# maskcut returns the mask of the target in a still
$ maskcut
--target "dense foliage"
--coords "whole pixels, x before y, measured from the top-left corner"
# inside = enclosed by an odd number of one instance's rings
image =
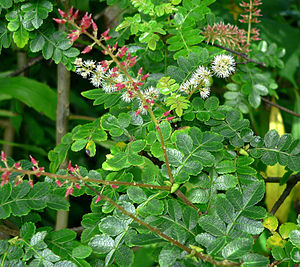
[[[157,266],[296,266],[300,261],[299,174],[300,170],[299,75],[299,3],[255,0],[239,1],[191,0],[109,0],[105,1],[1,0],[0,47],[2,63],[0,77],[1,116],[6,117],[1,124],[4,128],[0,166],[1,176],[0,199],[0,266]],[[70,98],[71,116],[69,112],[68,92],[63,97],[64,102],[59,101],[62,89],[59,79],[64,79],[65,84],[71,83],[59,70],[56,77],[55,64],[72,72]],[[61,229],[55,221],[55,211],[70,211],[69,228]],[[62,130],[58,122],[63,118],[69,118],[69,129]],[[68,131],[62,138],[54,137],[58,133]],[[280,109],[287,112],[282,119]],[[294,100],[295,109],[288,104]],[[18,71],[11,71],[17,64]],[[57,87],[57,92],[50,87]]]

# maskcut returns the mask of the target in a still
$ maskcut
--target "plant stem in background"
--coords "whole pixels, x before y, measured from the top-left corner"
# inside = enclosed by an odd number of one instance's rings
[[[70,82],[70,73],[65,67],[62,63],[59,63],[57,67],[57,98],[56,121],[56,146],[60,143],[62,138],[67,132],[68,127],[69,107]],[[69,212],[67,211],[60,210],[57,212],[56,223],[56,230],[67,228],[68,222],[68,218]],[[66,10],[69,6],[69,0],[62,0],[61,2]],[[67,157],[64,161],[59,168],[66,169],[68,160]],[[65,29],[64,25],[59,25],[59,29],[63,31]]]

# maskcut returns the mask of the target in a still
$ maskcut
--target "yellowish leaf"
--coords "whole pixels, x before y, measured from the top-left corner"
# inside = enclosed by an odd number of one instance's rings
[[[282,224],[279,229],[279,232],[283,239],[287,239],[289,237],[289,233],[293,230],[297,230],[297,227],[295,223],[288,222],[283,224]]]
[[[271,232],[275,232],[278,226],[278,219],[274,216],[270,216],[266,218],[265,217],[263,224],[263,226],[271,231]]]
[[[279,247],[283,248],[285,245],[286,241],[282,239],[280,235],[277,233],[275,233],[267,239],[266,245],[268,248]]]

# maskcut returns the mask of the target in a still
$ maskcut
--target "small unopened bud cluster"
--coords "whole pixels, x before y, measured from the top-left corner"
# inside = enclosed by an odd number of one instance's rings
[[[235,70],[235,63],[234,58],[230,55],[222,54],[214,57],[212,62],[211,71],[208,67],[200,66],[198,67],[195,72],[191,75],[190,79],[186,81],[180,85],[179,90],[180,91],[186,94],[190,94],[198,89],[201,97],[205,100],[210,94],[210,88],[212,76],[215,75],[219,78],[226,78],[233,74]]]
[[[7,167],[7,171],[4,171],[1,176],[1,187],[10,182],[10,178],[11,174],[12,174],[11,169],[22,170],[21,163],[19,162],[14,163],[14,165],[10,167],[8,164],[6,156],[3,150],[1,153],[1,161],[5,166],[6,169]],[[44,171],[44,167],[39,167],[38,162],[37,160],[30,155],[30,160],[33,165],[32,167],[33,173],[34,176],[40,177],[41,175]],[[24,179],[25,174],[21,174],[14,178],[15,187],[16,186],[23,182],[23,177]],[[28,183],[32,188],[33,186],[33,181],[29,175]]]
[[[216,42],[220,45],[245,53],[247,53],[251,50],[249,48],[251,40],[255,41],[260,40],[259,35],[259,29],[252,27],[250,31],[249,40],[247,40],[247,32],[244,30],[232,25],[228,24],[225,25],[222,21],[221,23],[216,23],[212,26],[208,25],[202,32],[207,41],[212,43]],[[254,23],[259,23],[258,17],[261,16],[260,11],[262,11],[256,7],[262,4],[260,0],[249,0],[249,2],[241,2],[240,5],[244,9],[247,14],[241,14],[242,19],[239,19],[240,22],[249,24]]]
[[[202,33],[206,39],[206,42],[209,43],[209,42],[213,44],[216,42],[220,45],[245,53],[249,52],[249,44],[247,44],[247,42],[246,31],[230,24],[224,24],[224,22],[219,22],[221,23],[215,23],[214,25],[205,27]]]
[[[57,185],[58,186],[60,187],[66,184],[70,184],[67,187],[65,194],[65,198],[66,197],[73,194],[74,190],[74,187],[78,189],[81,189],[81,187],[79,183],[72,181],[71,182],[66,180],[65,179],[62,183],[60,179],[56,179],[56,181],[55,181]],[[81,182],[81,176],[79,172],[80,170],[78,166],[79,165],[75,165],[75,167],[72,166],[71,161],[69,161],[67,169],[68,173],[69,174],[75,178],[76,176]]]

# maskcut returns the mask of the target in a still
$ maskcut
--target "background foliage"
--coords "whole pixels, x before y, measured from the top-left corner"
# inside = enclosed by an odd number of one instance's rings
[[[11,182],[0,187],[0,230],[3,235],[0,245],[1,266],[153,266],[196,266],[231,265],[256,266],[292,266],[300,262],[300,234],[298,174],[300,167],[300,118],[281,111],[268,102],[272,101],[299,114],[300,110],[299,83],[299,19],[300,1],[263,1],[261,22],[255,26],[260,29],[260,41],[252,42],[249,57],[265,65],[250,62],[238,65],[236,73],[226,80],[214,78],[211,88],[212,96],[204,100],[196,93],[188,99],[184,94],[178,98],[179,86],[189,78],[199,65],[209,66],[215,55],[225,53],[221,48],[206,44],[202,30],[208,25],[223,21],[247,30],[247,25],[241,24],[238,17],[243,11],[238,4],[242,1],[184,0],[159,1],[151,0],[64,1],[44,0],[5,0],[0,2],[0,44],[1,58],[0,89],[1,143],[8,157],[7,165],[11,167],[20,160],[22,169],[29,172],[34,182],[33,188],[27,181],[15,186],[14,181],[20,173],[14,172],[10,175]],[[131,54],[137,56],[137,64],[131,69],[134,74],[143,66],[143,73],[151,73],[144,87],[156,86],[163,96],[159,103],[166,101],[165,111],[172,109],[175,120],[161,122],[160,126],[174,182],[164,183],[170,179],[156,126],[148,115],[135,114],[139,102],[127,103],[121,102],[119,93],[107,94],[72,72],[71,77],[70,110],[68,132],[56,147],[57,74],[55,65],[62,62],[70,72],[75,70],[73,61],[90,41],[85,37],[80,38],[73,46],[52,19],[59,17],[58,8],[64,9],[65,5],[80,9],[80,17],[91,11],[101,33],[109,27],[112,39],[107,42],[112,46],[117,40],[119,46],[126,44]],[[33,155],[46,170],[62,177],[69,172],[58,169],[67,157],[80,166],[79,176],[95,180],[89,186],[75,188],[68,202],[64,197],[68,185],[58,187],[53,178],[32,176],[33,163],[24,159]],[[56,210],[70,210],[68,229],[54,230]],[[104,60],[105,56],[95,47],[84,59]],[[283,192],[287,192],[288,196],[279,210],[273,206]],[[129,186],[128,183],[148,184],[154,187]],[[176,193],[178,188],[186,197],[186,203]],[[128,215],[127,211],[148,225],[142,224]],[[161,118],[163,111],[156,109],[154,115]],[[93,188],[103,195],[100,202]],[[176,241],[166,240],[159,232]],[[273,177],[277,183],[265,183]],[[238,62],[243,62],[243,57],[236,57]],[[155,227],[156,231],[149,229],[147,225]],[[185,249],[174,243],[181,243]]]

